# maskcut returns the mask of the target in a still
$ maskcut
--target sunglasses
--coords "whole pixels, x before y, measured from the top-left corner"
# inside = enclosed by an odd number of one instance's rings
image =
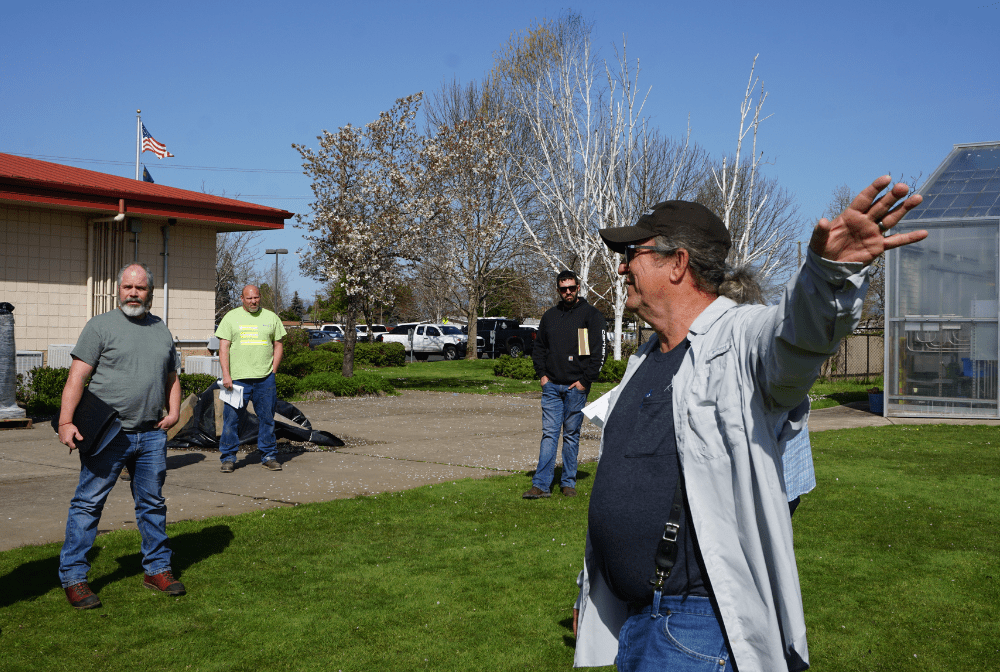
[[[560,293],[576,291],[580,285],[574,285],[568,286],[558,287],[559,294]]]
[[[623,263],[628,266],[638,253],[637,250],[657,250],[657,246],[631,245],[627,245],[626,250],[623,256]]]

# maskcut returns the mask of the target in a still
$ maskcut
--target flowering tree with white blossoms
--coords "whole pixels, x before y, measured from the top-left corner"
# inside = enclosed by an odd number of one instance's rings
[[[362,128],[348,124],[334,133],[323,130],[317,151],[296,143],[292,145],[302,156],[304,173],[311,177],[315,201],[310,204],[312,218],[297,216],[298,226],[307,229],[308,248],[301,263],[303,270],[315,277],[342,281],[347,301],[347,316],[343,376],[353,376],[355,324],[364,304],[391,301],[393,289],[399,281],[399,260],[418,260],[422,230],[440,208],[438,197],[428,189],[430,164],[424,140],[416,130],[414,121],[423,95],[418,93],[397,100],[392,108]]]

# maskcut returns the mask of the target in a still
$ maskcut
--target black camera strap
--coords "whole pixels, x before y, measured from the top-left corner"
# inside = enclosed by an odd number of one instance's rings
[[[683,509],[684,491],[682,473],[678,469],[678,478],[673,499],[669,520],[665,523],[663,535],[658,543],[655,555],[655,561],[656,569],[654,578],[649,583],[653,585],[657,591],[661,590],[665,581],[669,576],[676,562],[678,551],[678,541],[680,522]]]

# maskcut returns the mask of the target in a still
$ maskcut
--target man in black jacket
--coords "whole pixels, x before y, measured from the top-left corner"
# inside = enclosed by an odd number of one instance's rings
[[[584,299],[578,297],[579,283],[576,273],[566,270],[556,276],[561,302],[544,313],[532,354],[535,369],[540,378],[542,393],[543,434],[540,446],[539,460],[531,488],[522,495],[526,499],[549,497],[554,471],[560,431],[563,436],[562,452],[563,468],[560,484],[563,496],[575,496],[577,457],[582,413],[592,382],[598,378],[605,359],[605,334],[606,322],[604,316]]]

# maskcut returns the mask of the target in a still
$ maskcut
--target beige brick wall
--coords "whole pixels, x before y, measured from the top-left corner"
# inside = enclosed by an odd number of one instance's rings
[[[17,349],[47,351],[49,343],[74,343],[86,322],[87,306],[87,215],[66,211],[0,204],[0,300],[15,305],[15,340]],[[215,229],[206,226],[176,225],[171,227],[169,247],[169,307],[168,326],[176,339],[206,339],[214,327]],[[155,286],[152,312],[163,318],[163,290],[164,270],[162,221],[142,220],[142,231],[139,235],[139,260],[148,264],[154,273]],[[130,259],[135,248],[132,233],[126,233],[125,249]]]
[[[0,301],[7,301],[15,306],[15,343],[18,350],[47,350],[49,343],[73,343],[86,321],[86,217],[72,212],[0,205]]]

